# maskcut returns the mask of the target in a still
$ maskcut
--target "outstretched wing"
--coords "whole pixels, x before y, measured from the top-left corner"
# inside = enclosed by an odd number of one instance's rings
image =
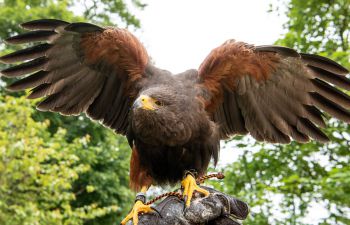
[[[211,113],[213,118],[220,126],[221,138],[226,138],[234,134],[245,134],[250,133],[256,140],[277,143],[290,143],[290,137],[299,142],[307,142],[311,138],[324,143],[329,138],[319,129],[325,127],[323,112],[350,124],[350,97],[338,88],[350,90],[350,81],[345,75],[349,73],[345,68],[327,58],[315,55],[305,54],[300,54],[291,49],[277,46],[254,46],[230,40],[212,51],[199,68],[199,84],[203,90],[202,96],[206,104],[207,111]]]
[[[37,98],[46,97],[37,106],[38,110],[58,112],[65,115],[76,115],[84,112],[93,119],[98,120],[118,133],[125,134],[128,123],[127,117],[130,106],[139,91],[139,84],[143,79],[147,79],[144,72],[148,62],[148,55],[141,43],[131,33],[123,29],[103,28],[87,23],[68,23],[60,20],[44,19],[24,23],[21,27],[31,31],[7,39],[6,42],[12,44],[22,44],[31,43],[31,47],[0,57],[0,62],[9,63],[25,62],[0,71],[4,77],[25,77],[8,86],[9,90],[16,91],[33,88],[28,98]],[[37,42],[42,42],[37,45],[32,44]]]

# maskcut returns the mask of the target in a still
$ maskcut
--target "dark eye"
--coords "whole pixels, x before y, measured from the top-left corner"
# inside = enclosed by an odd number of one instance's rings
[[[159,106],[163,106],[163,103],[161,101],[157,100],[156,102],[155,100],[155,104]]]

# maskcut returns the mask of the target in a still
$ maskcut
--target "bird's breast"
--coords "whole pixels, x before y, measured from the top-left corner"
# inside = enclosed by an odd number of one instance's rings
[[[170,146],[150,145],[136,138],[135,144],[140,158],[141,165],[153,179],[158,184],[171,184],[177,182],[182,179],[185,171],[194,170],[200,174],[204,174],[211,158],[217,158],[218,148],[212,149],[213,145],[209,145],[205,142],[189,142],[184,145]]]
[[[156,145],[177,146],[182,145],[189,141],[191,137],[192,132],[190,127],[186,126],[185,122],[177,118],[173,118],[170,116],[167,118],[160,118],[156,115],[152,115],[149,113],[140,113],[135,115],[131,122],[134,135],[145,143],[152,145]]]

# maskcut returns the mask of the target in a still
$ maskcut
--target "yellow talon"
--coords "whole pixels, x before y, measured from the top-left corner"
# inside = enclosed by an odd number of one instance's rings
[[[137,225],[139,220],[138,218],[138,214],[141,213],[151,213],[155,211],[148,205],[145,205],[142,201],[138,200],[134,205],[133,208],[129,214],[125,217],[121,223],[121,225],[126,225],[127,222],[132,219],[133,221],[133,225]]]
[[[183,196],[186,202],[185,203],[186,207],[188,207],[190,206],[192,197],[193,197],[194,191],[196,191],[202,194],[206,197],[210,195],[209,191],[199,187],[196,182],[195,178],[190,174],[187,174],[185,179],[181,182],[182,187],[184,188],[183,192]]]

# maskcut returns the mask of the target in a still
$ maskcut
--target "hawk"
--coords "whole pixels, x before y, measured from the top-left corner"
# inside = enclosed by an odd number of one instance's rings
[[[138,39],[125,29],[115,28],[104,28],[88,23],[69,23],[64,21],[51,19],[41,19],[20,24],[29,32],[10,37],[5,41],[9,44],[30,44],[29,47],[1,57],[1,62],[8,64],[23,62],[1,71],[2,76],[20,79],[8,86],[8,90],[17,91],[31,89],[28,99],[43,99],[37,106],[39,110],[57,112],[63,115],[78,115],[82,113],[110,128],[117,134],[126,136],[132,149],[130,164],[130,184],[132,189],[140,192],[133,208],[122,224],[132,219],[135,225],[138,221],[138,213],[153,211],[150,207],[144,204],[145,193],[151,185],[173,184],[182,180],[183,193],[186,207],[190,205],[194,190],[206,196],[210,193],[196,184],[194,174],[188,171],[194,171],[199,175],[204,175],[211,159],[216,163],[218,158],[220,140],[239,134],[244,135],[249,134],[259,141],[288,144],[291,140],[303,143],[311,139],[321,142],[328,142],[328,138],[320,129],[326,127],[324,113],[350,124],[350,97],[340,89],[350,90],[350,80],[346,77],[348,70],[330,59],[315,55],[299,53],[292,49],[279,46],[256,46],[233,40],[229,40],[211,51],[197,70],[193,69],[175,75],[168,71],[160,69],[153,65],[145,49]]]

